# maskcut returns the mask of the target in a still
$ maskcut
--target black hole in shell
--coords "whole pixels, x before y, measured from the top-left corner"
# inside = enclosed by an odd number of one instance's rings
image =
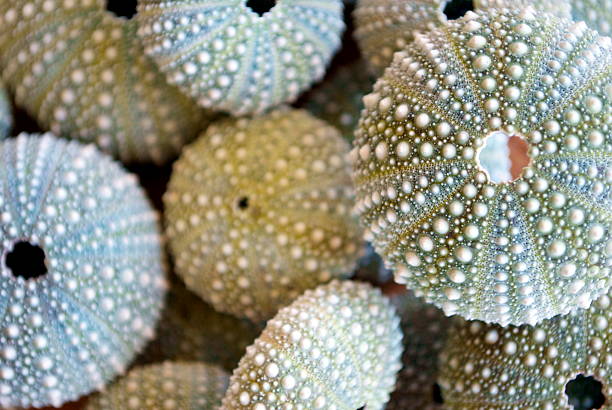
[[[130,19],[136,14],[137,10],[137,0],[107,0],[107,4],[106,9],[114,14],[119,17],[124,17]]]
[[[438,383],[434,383],[432,387],[432,395],[433,401],[434,403],[443,404],[444,402],[442,395],[441,389]]]
[[[242,197],[238,199],[237,205],[240,210],[245,210],[249,208],[249,198],[247,197]]]
[[[261,16],[265,14],[271,10],[276,4],[276,0],[248,0],[246,4],[251,10]]]
[[[43,276],[47,273],[47,268],[45,262],[45,252],[39,246],[31,244],[32,243],[22,241],[15,244],[12,251],[7,254],[5,261],[6,265],[12,272],[15,277],[20,277],[26,280],[33,279]]]
[[[601,408],[606,401],[606,397],[603,393],[603,384],[591,376],[586,377],[581,374],[574,379],[568,382],[565,388],[565,392],[568,397],[569,403],[573,408],[575,410],[588,410]]]
[[[457,19],[465,15],[469,11],[473,11],[474,9],[473,0],[452,0],[448,3],[447,3],[443,11],[447,18],[451,20]]]

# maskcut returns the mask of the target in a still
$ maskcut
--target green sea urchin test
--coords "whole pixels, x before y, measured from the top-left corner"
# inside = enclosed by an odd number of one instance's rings
[[[165,292],[164,264],[157,218],[134,176],[125,172],[119,165],[93,147],[58,139],[48,134],[44,136],[22,136],[0,143],[0,181],[3,188],[0,195],[0,406],[35,407],[50,405],[58,406],[102,387],[125,368],[153,335]]]
[[[581,23],[574,23],[527,10],[471,13],[425,35],[419,35],[404,51],[396,53],[394,61],[367,97],[352,153],[358,210],[378,252],[392,268],[397,279],[450,314],[501,324],[530,324],[586,306],[610,288],[610,256],[612,216],[612,142],[610,133],[612,86],[611,82],[612,52],[609,38],[601,37]],[[506,139],[513,135],[529,147],[530,163],[515,180],[493,180],[486,158],[497,153],[489,147],[490,139],[499,134]]]
[[[349,145],[334,128],[301,110],[279,110],[262,117],[224,120],[213,124],[197,142],[187,148],[175,166],[168,191],[164,198],[167,233],[178,273],[190,288],[210,303],[218,310],[257,321],[267,319],[306,290],[337,277],[348,277],[356,263],[361,244],[361,231],[352,213],[353,193],[347,156]]]
[[[383,409],[395,384],[396,374],[400,368],[401,342],[402,336],[399,327],[399,319],[389,301],[376,289],[367,284],[349,281],[335,281],[308,291],[289,306],[284,308],[270,321],[262,334],[248,350],[230,379],[230,386],[223,400],[222,410],[246,409],[265,410],[285,408],[354,410],[363,406],[371,410]]]
[[[25,108],[42,126],[58,135],[96,144],[104,151],[125,162],[147,162],[164,163],[178,155],[183,145],[197,136],[204,125],[205,117],[201,110],[194,106],[190,99],[168,84],[153,62],[148,59],[136,37],[136,23],[115,16],[104,10],[104,0],[12,0],[0,2],[0,65],[4,68],[3,77],[10,88],[15,92],[17,104]]]
[[[207,364],[194,362],[163,362],[165,363],[135,368],[124,377],[120,379],[103,392],[89,401],[86,410],[125,410],[129,409],[148,410],[170,409],[191,410],[213,410],[218,408],[220,404],[228,384],[229,375],[219,368]]]
[[[608,398],[612,397],[612,388],[610,383],[612,348],[612,339],[609,325],[612,320],[612,308],[610,304],[610,294],[601,296],[588,310],[579,310],[568,315],[546,320],[534,327],[528,326],[502,328],[496,325],[487,325],[481,322],[464,322],[450,330],[446,347],[441,356],[440,371],[440,381],[445,407],[449,409],[514,409],[518,408],[571,409],[565,392],[567,383],[580,374],[593,377],[604,385],[603,392]]]
[[[10,130],[12,125],[12,119],[11,108],[8,96],[4,88],[0,82],[0,139],[2,139],[9,135]]]
[[[138,8],[139,35],[143,41],[146,53],[153,58],[168,76],[168,80],[193,97],[204,107],[227,111],[235,115],[254,114],[296,99],[301,92],[323,77],[327,65],[340,45],[340,36],[344,27],[341,0],[283,0],[260,2],[270,7],[252,9],[248,4],[257,3],[245,0],[140,0]]]

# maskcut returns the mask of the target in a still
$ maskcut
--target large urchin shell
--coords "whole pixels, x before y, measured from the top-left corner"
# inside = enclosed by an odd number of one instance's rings
[[[262,409],[291,408],[354,410],[363,406],[370,410],[383,409],[395,384],[396,374],[400,368],[401,342],[402,336],[399,327],[399,319],[389,301],[376,289],[364,283],[348,281],[333,281],[314,290],[308,291],[289,306],[283,309],[270,321],[262,334],[248,350],[230,379],[230,386],[223,400],[222,409]]]
[[[359,0],[357,7],[354,12],[356,28],[355,35],[361,50],[369,64],[373,73],[382,74],[384,69],[392,62],[394,53],[401,50],[413,41],[416,32],[424,32],[443,25],[448,20],[443,11],[450,0]],[[570,0],[474,0],[474,7],[478,10],[484,10],[507,7],[514,10],[530,6],[538,10],[553,14],[559,17],[569,18],[571,14]]]
[[[150,410],[169,409],[192,410],[210,410],[217,409],[220,404],[228,385],[229,375],[220,368],[205,363],[189,362],[163,362],[165,363],[135,368],[104,391],[89,401],[86,410],[122,410],[129,409]]]
[[[612,35],[612,0],[571,0],[572,12],[573,19],[576,21],[585,21],[589,27],[598,31],[602,35],[608,36]]]
[[[8,136],[12,125],[12,115],[11,108],[8,96],[5,89],[0,82],[0,140]]]
[[[166,298],[166,303],[157,327],[155,339],[147,347],[141,358],[141,362],[152,363],[166,360],[177,361],[197,361],[218,365],[229,371],[234,369],[245,352],[247,346],[251,344],[261,332],[261,328],[246,320],[241,320],[229,315],[217,312],[200,298],[189,291],[179,279],[172,275],[171,286]]]
[[[136,36],[136,22],[119,18],[104,10],[105,0],[54,1],[40,0],[11,0],[0,3],[0,63],[4,68],[3,78],[15,93],[17,104],[24,107],[42,126],[58,135],[96,144],[104,151],[125,162],[148,162],[163,163],[177,156],[184,144],[195,138],[202,129],[207,117],[191,100],[165,81],[165,77],[146,56]]]
[[[448,315],[457,313],[471,319],[508,324],[534,323],[588,304],[610,288],[612,142],[610,130],[612,88],[611,79],[612,55],[609,38],[602,38],[584,25],[525,10],[518,12],[472,13],[428,34],[418,36],[413,44],[395,55],[394,61],[368,96],[352,154],[357,195],[357,208],[378,252],[394,268],[396,279],[445,310]],[[522,136],[530,147],[531,164],[514,182],[493,183],[478,161],[479,151],[488,137],[496,132]]]
[[[361,230],[352,214],[353,192],[348,161],[348,144],[334,128],[301,110],[277,110],[265,116],[252,119],[224,120],[214,124],[197,142],[187,148],[176,165],[165,197],[167,233],[176,264],[176,271],[185,281],[188,287],[208,301],[218,310],[256,321],[272,317],[280,307],[289,303],[304,291],[334,278],[349,276],[356,262],[361,246]]]
[[[230,112],[235,115],[254,114],[296,99],[300,93],[322,77],[331,58],[340,45],[340,36],[344,27],[342,11],[343,5],[341,0],[277,0],[271,10],[260,16],[249,8],[246,0],[139,0],[137,19],[140,27],[138,33],[145,46],[145,50],[168,76],[168,80],[196,99],[202,106]]]
[[[612,349],[612,339],[609,325],[612,321],[610,294],[601,296],[588,310],[579,310],[569,314],[546,320],[534,327],[526,325],[519,327],[511,326],[504,328],[497,325],[487,325],[481,322],[463,322],[453,328],[449,333],[446,346],[441,356],[439,381],[442,389],[445,407],[449,409],[514,409],[518,408],[571,409],[565,390],[566,384],[580,374],[593,377],[604,385],[602,391],[609,399],[612,394],[610,381]]]
[[[37,407],[48,405],[58,406],[101,387],[124,369],[152,336],[161,309],[165,291],[164,266],[157,217],[138,185],[136,178],[93,147],[58,139],[48,134],[44,136],[28,136],[24,134],[0,144],[0,179],[3,188],[0,192],[0,388],[0,406]],[[28,242],[41,248],[45,255],[46,275],[28,279],[15,274],[7,264],[8,258],[19,242]]]

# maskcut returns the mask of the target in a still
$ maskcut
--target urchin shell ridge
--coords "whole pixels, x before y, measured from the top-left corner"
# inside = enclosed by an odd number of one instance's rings
[[[284,405],[299,408],[353,410],[365,405],[369,409],[383,409],[395,384],[396,374],[400,368],[401,342],[402,337],[397,316],[393,307],[380,291],[364,283],[349,281],[335,281],[309,291],[282,310],[270,321],[262,334],[247,351],[231,378],[229,387],[223,402],[222,409],[266,409],[279,408]]]

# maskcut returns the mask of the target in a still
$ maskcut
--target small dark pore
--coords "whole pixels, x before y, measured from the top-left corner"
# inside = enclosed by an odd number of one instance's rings
[[[271,10],[276,4],[276,0],[248,0],[246,4],[252,11],[256,13],[260,16],[262,16]]]
[[[568,397],[569,403],[573,408],[575,410],[585,410],[598,409],[602,407],[606,401],[606,397],[603,393],[603,384],[591,376],[586,377],[581,374],[574,379],[568,382],[565,388],[565,392]]]
[[[114,14],[119,17],[130,19],[136,14],[137,10],[137,0],[107,0],[106,9]]]
[[[447,18],[451,20],[457,19],[465,15],[469,11],[473,11],[474,9],[473,0],[451,0],[445,7],[443,11]]]
[[[12,272],[15,277],[19,277],[26,280],[33,279],[43,276],[48,272],[45,262],[46,254],[39,246],[23,241],[15,244],[11,252],[6,255],[5,264]]]

